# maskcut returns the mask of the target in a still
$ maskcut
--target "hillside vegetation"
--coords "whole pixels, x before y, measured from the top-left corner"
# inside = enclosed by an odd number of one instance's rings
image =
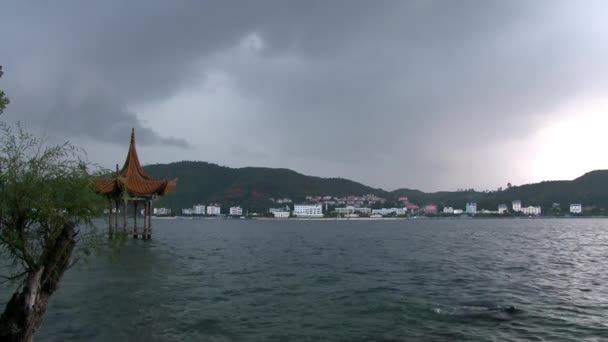
[[[196,162],[185,161],[168,164],[159,164],[144,166],[145,171],[149,174],[159,177],[165,176],[178,177],[178,187],[173,193],[160,201],[159,205],[169,206],[174,209],[186,208],[198,203],[206,204],[216,202],[225,206],[240,205],[244,208],[252,210],[264,210],[273,205],[268,199],[272,197],[277,198],[285,197],[300,201],[308,195],[326,195],[339,196],[373,194],[386,198],[391,196],[388,192],[345,179],[339,178],[326,178],[307,176],[288,169],[278,169],[250,167],[236,169],[203,162]]]
[[[308,176],[286,169],[277,169],[256,167],[230,168],[204,162],[183,161],[167,164],[157,164],[145,166],[145,172],[158,177],[178,177],[178,186],[175,192],[159,201],[156,205],[170,207],[176,210],[189,207],[197,203],[206,204],[216,202],[223,206],[240,205],[245,209],[253,211],[262,211],[274,205],[268,198],[290,198],[296,201],[303,201],[307,195],[322,195],[341,196],[373,194],[387,199],[389,205],[401,196],[408,196],[411,202],[421,205],[430,203],[463,208],[468,201],[476,201],[479,208],[495,209],[499,203],[510,204],[511,200],[520,199],[524,205],[540,205],[546,209],[556,202],[561,204],[563,210],[567,210],[570,203],[581,203],[586,206],[608,207],[608,170],[592,171],[572,181],[550,181],[513,187],[500,191],[487,192],[471,191],[463,191],[426,193],[418,190],[401,189],[390,192],[342,178],[327,178]]]

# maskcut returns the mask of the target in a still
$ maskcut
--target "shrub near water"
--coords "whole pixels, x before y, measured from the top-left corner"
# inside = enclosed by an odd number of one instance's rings
[[[81,150],[68,143],[47,147],[20,126],[15,128],[0,122],[1,135],[0,140],[0,255],[11,263],[2,276],[5,280],[20,284],[8,303],[0,319],[0,341],[29,341],[39,327],[51,296],[56,290],[63,275],[70,265],[75,244],[79,241],[88,240],[79,235],[78,225],[92,227],[92,219],[99,211],[100,198],[94,192],[93,183]],[[94,229],[87,229],[87,237],[95,237]]]

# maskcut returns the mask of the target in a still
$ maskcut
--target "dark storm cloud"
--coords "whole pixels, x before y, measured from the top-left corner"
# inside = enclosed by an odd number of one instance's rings
[[[183,139],[162,136],[150,128],[143,126],[141,121],[128,108],[121,95],[110,91],[112,86],[104,86],[87,78],[85,70],[81,70],[76,73],[72,70],[67,72],[72,75],[63,75],[50,79],[57,84],[52,86],[45,85],[37,93],[32,93],[31,89],[14,87],[12,97],[19,99],[26,99],[26,101],[15,101],[13,110],[17,114],[14,118],[40,127],[52,136],[60,135],[64,137],[88,137],[103,142],[124,142],[126,136],[132,127],[136,128],[139,142],[146,144],[166,144],[185,148],[189,147],[188,143]]]
[[[127,127],[136,127],[140,143],[191,147],[193,136],[166,135],[163,122],[151,121],[131,108],[161,103],[219,73],[231,79],[237,96],[255,99],[264,109],[242,126],[259,133],[254,139],[263,148],[250,155],[276,156],[275,164],[297,165],[297,158],[309,160],[307,173],[324,174],[323,170],[390,187],[402,185],[398,170],[407,169],[412,185],[432,186],[428,177],[442,177],[447,187],[458,183],[457,179],[482,166],[477,157],[465,154],[455,160],[452,154],[484,148],[498,142],[517,140],[533,132],[559,102],[584,90],[606,87],[606,49],[600,40],[605,32],[588,24],[598,18],[584,18],[588,13],[599,12],[602,2],[585,2],[583,14],[568,10],[568,2],[550,1],[179,1],[105,1],[92,5],[74,1],[56,2],[15,2],[4,6],[0,26],[5,41],[0,48],[0,61],[5,67],[6,89],[14,101],[6,115],[30,120],[61,136],[82,136],[104,142],[123,142]],[[197,116],[171,111],[162,120],[179,120],[195,126],[203,122]],[[253,38],[251,54],[237,51],[247,37]],[[225,152],[250,150],[233,143]],[[236,132],[218,130],[216,134],[230,135]],[[488,173],[501,166],[484,166]]]

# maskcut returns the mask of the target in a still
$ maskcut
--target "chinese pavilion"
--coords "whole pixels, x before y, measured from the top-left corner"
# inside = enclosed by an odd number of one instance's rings
[[[96,191],[105,196],[108,200],[109,208],[109,234],[111,238],[114,233],[123,232],[125,235],[130,233],[127,226],[127,212],[129,201],[133,206],[133,222],[132,233],[134,238],[138,238],[139,235],[137,221],[139,204],[143,204],[143,225],[141,233],[142,239],[151,239],[151,226],[152,202],[161,196],[167,195],[176,188],[177,179],[168,180],[167,178],[155,178],[145,174],[139,161],[135,145],[135,132],[132,128],[129,150],[124,166],[119,171],[117,163],[115,173],[109,178],[100,179],[96,181]],[[121,203],[123,216],[122,229],[119,229],[119,214],[121,210]]]

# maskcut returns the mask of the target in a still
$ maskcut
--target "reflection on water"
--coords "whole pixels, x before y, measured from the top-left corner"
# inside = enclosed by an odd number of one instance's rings
[[[213,340],[217,341],[354,340],[457,341],[515,341],[534,340],[557,341],[608,340],[608,262],[606,258],[608,243],[608,220],[533,220],[335,221],[156,220],[152,241],[131,241],[112,256],[99,256],[71,270],[53,301],[37,341],[89,340],[94,341],[138,341]]]

